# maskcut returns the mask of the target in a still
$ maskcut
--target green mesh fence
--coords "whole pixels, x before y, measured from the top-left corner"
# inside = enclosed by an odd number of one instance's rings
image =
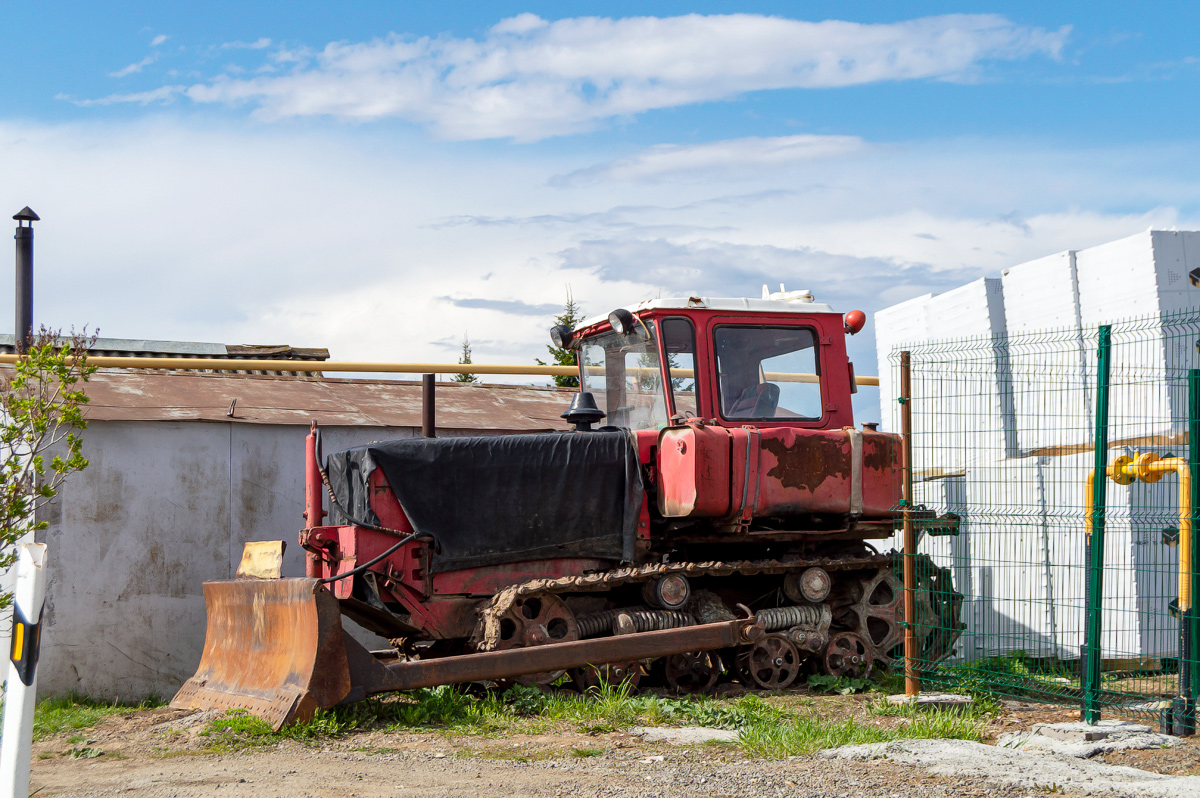
[[[1180,545],[1194,519],[1200,471],[1200,311],[1096,327],[910,345],[913,517],[918,536],[915,617],[922,687],[981,691],[1033,700],[1079,704],[1091,721],[1101,713],[1164,721],[1180,734],[1190,726],[1200,673],[1196,644],[1185,650],[1185,627],[1195,636],[1200,630],[1185,592],[1180,611],[1180,569],[1192,594],[1200,587],[1195,535],[1189,548]],[[898,402],[884,421],[892,432],[902,430]],[[1104,468],[1093,478],[1099,438]],[[889,356],[899,386],[900,352]],[[1107,370],[1098,354],[1107,351]]]

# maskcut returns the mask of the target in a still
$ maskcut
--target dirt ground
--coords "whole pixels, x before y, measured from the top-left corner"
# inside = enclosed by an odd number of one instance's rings
[[[310,744],[290,741],[214,754],[211,739],[200,734],[212,715],[160,708],[107,718],[95,728],[40,741],[34,745],[32,788],[38,796],[280,796],[496,796],[741,796],[851,796],[855,798],[1070,795],[1051,783],[1030,791],[980,778],[933,776],[921,768],[882,760],[859,762],[802,757],[779,760],[752,759],[730,744],[679,746],[645,742],[625,732],[585,734],[570,730],[544,735],[519,735],[496,738],[438,732],[360,732]],[[1190,739],[1173,748],[1109,754],[1104,761],[1172,775],[1200,775],[1200,743]],[[990,740],[1007,731],[1028,729],[1035,723],[1078,719],[1078,709],[1012,702],[986,727]],[[821,698],[821,717],[869,717],[865,696]],[[882,726],[895,723],[896,717],[870,718]]]

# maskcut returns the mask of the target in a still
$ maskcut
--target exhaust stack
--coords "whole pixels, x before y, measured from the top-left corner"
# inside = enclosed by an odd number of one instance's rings
[[[18,224],[15,234],[16,246],[16,284],[15,345],[17,354],[25,354],[33,337],[33,244],[34,234],[32,223],[41,219],[36,213],[27,206],[12,217]]]

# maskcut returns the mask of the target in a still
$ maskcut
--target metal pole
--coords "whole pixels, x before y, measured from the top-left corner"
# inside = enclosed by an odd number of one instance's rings
[[[305,530],[301,532],[302,544],[308,540],[308,530],[321,526],[326,513],[323,508],[323,484],[320,474],[320,465],[318,461],[318,426],[315,420],[311,422],[310,433],[306,438],[305,501],[305,510],[303,514],[305,521]],[[323,576],[321,561],[315,553],[306,550],[306,577],[319,578]]]
[[[1193,735],[1196,730],[1197,692],[1200,688],[1200,653],[1197,649],[1200,632],[1200,615],[1194,605],[1200,583],[1200,545],[1196,544],[1197,532],[1200,528],[1200,369],[1191,369],[1188,374],[1189,396],[1189,450],[1188,461],[1193,478],[1191,482],[1192,542],[1191,551],[1184,554],[1180,562],[1189,562],[1190,574],[1192,582],[1192,605],[1181,613],[1181,655],[1179,672],[1180,684],[1180,695],[1183,700],[1183,714],[1180,731],[1182,735]]]
[[[32,724],[36,694],[36,670],[40,645],[40,635],[45,589],[45,544],[27,542],[19,548],[14,591],[11,650],[5,686],[3,728],[0,737],[0,795],[4,798],[26,798],[29,794]]]
[[[15,232],[16,248],[16,280],[15,345],[17,353],[25,353],[33,335],[33,246],[34,234],[32,223],[40,218],[30,208],[26,207],[12,217],[19,222]]]
[[[422,435],[427,438],[436,438],[435,415],[435,374],[424,374],[422,381]]]
[[[1087,544],[1088,573],[1087,578],[1083,686],[1083,701],[1082,720],[1094,726],[1100,719],[1100,703],[1102,648],[1102,618],[1105,520],[1107,473],[1108,425],[1111,354],[1111,326],[1105,325],[1099,328],[1095,434],[1094,439],[1094,471],[1092,505],[1091,534]]]
[[[901,453],[903,532],[904,629],[905,696],[916,696],[921,692],[916,661],[918,651],[915,627],[915,591],[916,587],[915,570],[916,540],[913,514],[911,392],[911,367],[909,351],[901,351],[900,356],[900,392],[902,447]]]

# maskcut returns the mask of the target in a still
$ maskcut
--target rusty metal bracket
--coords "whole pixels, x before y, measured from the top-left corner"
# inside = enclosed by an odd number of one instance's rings
[[[750,644],[762,637],[765,630],[751,617],[746,619],[672,629],[432,659],[411,661],[389,661],[368,652],[347,635],[346,644],[352,687],[347,703],[373,694],[449,684],[506,679],[527,674],[727,648]]]

